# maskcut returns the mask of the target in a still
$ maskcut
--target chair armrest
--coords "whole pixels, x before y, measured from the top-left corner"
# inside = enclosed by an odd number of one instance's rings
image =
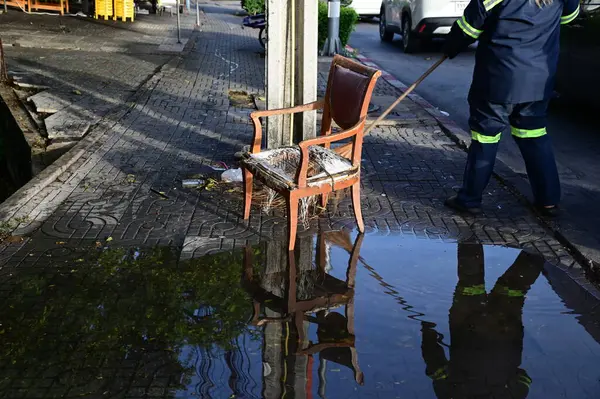
[[[315,145],[330,143],[348,138],[354,136],[364,128],[364,124],[366,120],[366,115],[359,122],[349,129],[336,133],[325,136],[321,136],[303,141],[298,144],[301,150],[299,167],[296,176],[296,180],[299,187],[305,187],[307,178],[309,155],[308,150],[310,146]]]
[[[251,149],[251,153],[260,153],[262,137],[262,124],[259,118],[262,117],[268,117],[280,115],[292,114],[306,112],[321,109],[324,107],[324,100],[319,100],[311,103],[289,108],[277,109],[273,110],[257,111],[250,114],[250,116],[254,126],[254,132],[253,141]]]

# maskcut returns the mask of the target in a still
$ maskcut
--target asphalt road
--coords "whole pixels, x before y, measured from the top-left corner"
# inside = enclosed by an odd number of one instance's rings
[[[570,109],[566,110],[562,104],[552,107],[548,129],[553,138],[562,181],[588,187],[599,185],[598,176],[600,172],[600,128],[594,115]],[[414,81],[441,56],[441,42],[432,44],[417,54],[404,54],[401,45],[401,36],[396,35],[393,43],[383,43],[379,40],[377,19],[372,22],[360,22],[350,39],[350,45],[407,85]],[[416,89],[417,93],[439,109],[448,113],[455,122],[468,131],[468,113],[467,96],[473,72],[475,48],[471,48],[454,59],[445,62]],[[509,135],[505,134],[502,141],[499,157],[517,172],[524,174],[525,170],[518,148]],[[465,134],[464,138],[468,143],[471,139]]]

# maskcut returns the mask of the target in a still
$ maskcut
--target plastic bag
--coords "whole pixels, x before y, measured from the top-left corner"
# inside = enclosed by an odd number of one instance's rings
[[[241,167],[237,169],[229,169],[223,172],[221,176],[221,180],[225,182],[242,182],[243,180]]]

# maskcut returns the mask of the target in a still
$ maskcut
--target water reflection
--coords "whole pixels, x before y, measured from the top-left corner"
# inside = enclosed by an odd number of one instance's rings
[[[441,335],[435,329],[435,324],[422,321],[422,353],[426,366],[426,373],[432,379],[435,392],[438,398],[456,398],[489,397],[526,398],[532,381],[525,370],[521,369],[523,344],[523,328],[522,315],[526,294],[542,272],[544,262],[542,258],[525,252],[521,252],[511,267],[499,278],[489,294],[485,290],[484,253],[482,244],[458,244],[458,281],[449,313],[450,335],[449,359],[446,358]]]
[[[593,311],[597,304],[585,303],[585,318],[569,310],[551,288],[559,286],[568,303],[579,304],[582,297],[554,276],[552,287],[540,274],[553,275],[540,257],[516,250],[463,243],[458,244],[375,236],[354,236],[344,231],[332,231],[299,238],[295,252],[288,252],[286,243],[274,241],[179,262],[178,251],[170,249],[111,248],[95,243],[87,247],[60,245],[43,254],[25,258],[18,266],[4,266],[0,287],[0,397],[15,398],[95,397],[226,398],[443,398],[596,398],[600,392],[597,368],[600,346],[589,334],[599,322]]]
[[[364,377],[359,365],[354,328],[354,289],[357,265],[361,246],[364,237],[361,233],[352,244],[348,233],[334,231],[317,235],[315,260],[313,264],[313,237],[299,239],[299,251],[288,253],[284,242],[271,242],[266,244],[266,261],[264,269],[257,273],[253,267],[252,248],[246,248],[245,253],[244,285],[252,295],[254,308],[253,325],[264,326],[263,351],[263,363],[265,367],[263,397],[268,398],[279,398],[289,391],[293,392],[294,397],[310,397],[313,383],[313,370],[318,367],[317,391],[325,398],[326,384],[325,368],[328,362],[342,366],[351,370],[357,383],[363,385]],[[337,279],[326,272],[330,266],[328,249],[334,242],[349,252],[349,258],[345,280]],[[309,341],[308,332],[312,325],[316,327],[316,342]],[[332,311],[337,308],[342,308],[344,314]],[[318,355],[318,366],[315,362],[315,355]]]
[[[105,397],[118,397],[135,392],[146,394],[148,389],[156,395],[185,387],[192,371],[188,362],[179,355],[188,347],[232,347],[235,339],[241,335],[251,334],[247,322],[251,314],[250,298],[239,285],[241,254],[223,253],[178,266],[175,251],[164,249],[149,250],[138,257],[132,250],[92,248],[79,255],[85,257],[66,260],[56,256],[43,257],[44,264],[23,266],[6,275],[1,284],[2,302],[0,309],[0,396],[8,398],[27,397],[86,397],[94,395]]]

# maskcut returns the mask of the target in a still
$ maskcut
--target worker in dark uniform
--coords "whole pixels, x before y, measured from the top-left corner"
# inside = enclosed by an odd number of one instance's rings
[[[422,321],[422,355],[426,365],[426,373],[432,380],[435,393],[439,399],[523,399],[527,397],[532,380],[520,366],[522,361],[523,337],[522,311],[526,293],[539,276],[543,267],[544,259],[538,256],[522,252],[511,267],[500,277],[491,292],[487,294],[485,289],[484,272],[483,246],[474,244],[459,244],[458,255],[458,273],[459,279],[449,314],[450,340],[449,359],[447,360],[441,336],[434,328],[435,324]]]
[[[465,170],[463,185],[457,196],[446,199],[446,205],[458,211],[476,214],[481,212],[482,194],[491,177],[501,134],[509,127],[524,159],[534,198],[536,208],[545,216],[557,216],[560,196],[560,186],[556,164],[550,139],[546,131],[546,115],[549,100],[552,94],[559,53],[560,25],[573,21],[579,15],[579,0],[471,0],[460,19],[453,25],[445,44],[444,53],[452,59],[462,50],[477,40],[478,44],[472,84],[469,93],[470,117],[469,122],[472,138]]]

